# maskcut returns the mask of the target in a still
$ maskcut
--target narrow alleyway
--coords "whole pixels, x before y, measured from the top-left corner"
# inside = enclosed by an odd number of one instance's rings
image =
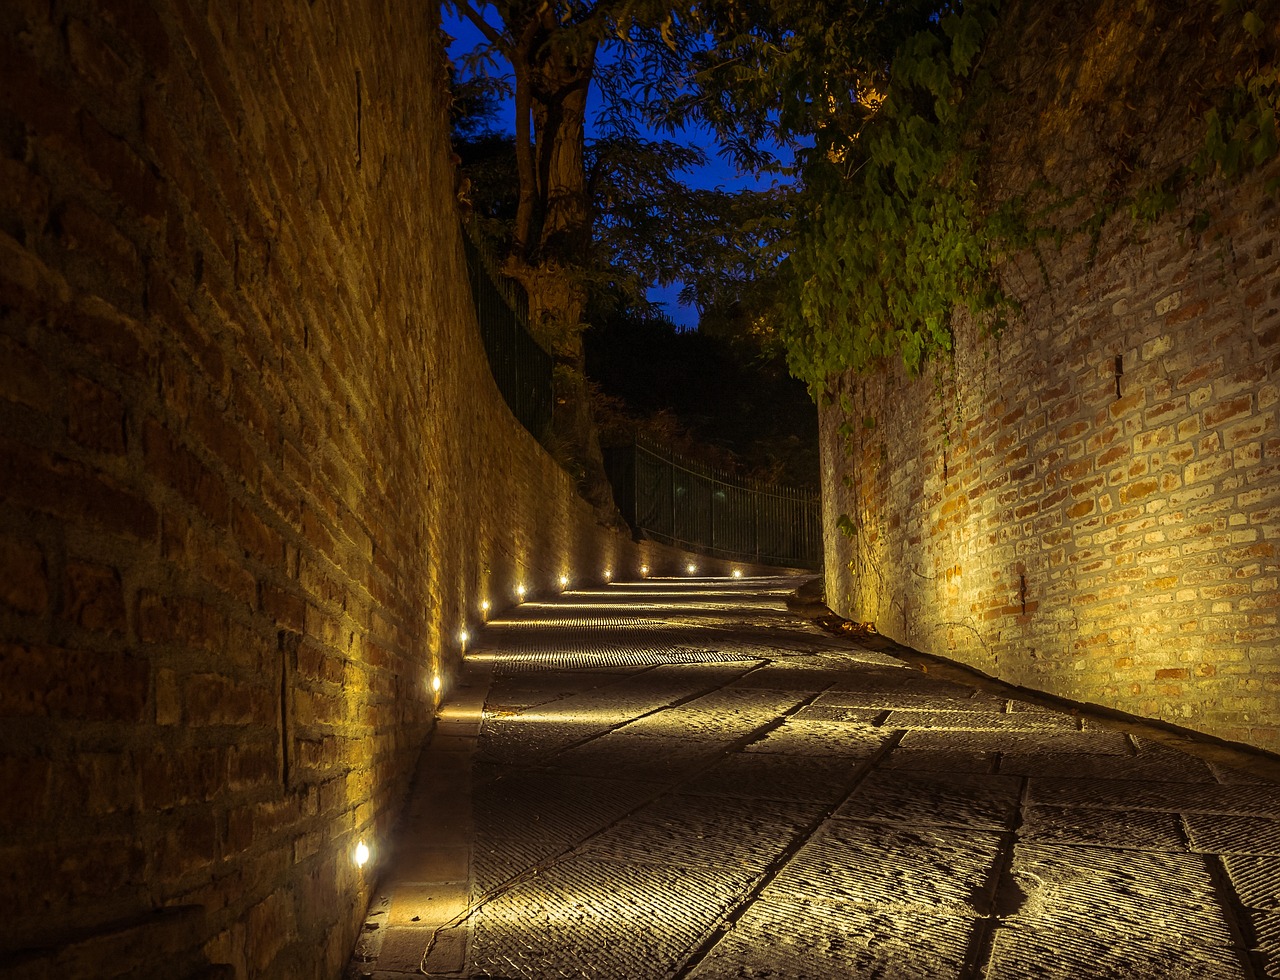
[[[647,580],[528,603],[493,621],[468,651],[468,685],[449,693],[397,838],[378,859],[381,885],[349,972],[352,977],[645,978],[1180,978],[1239,980],[1280,976],[1280,790],[1270,761],[1214,748],[1188,754],[1165,738],[1043,704],[948,669],[926,669],[824,631],[786,612],[797,578]]]

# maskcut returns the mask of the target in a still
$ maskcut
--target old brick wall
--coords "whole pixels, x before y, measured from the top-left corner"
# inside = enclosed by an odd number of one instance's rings
[[[196,0],[13,0],[0,5],[0,786],[0,974],[36,977],[335,977],[348,957],[372,887],[377,855],[436,707],[431,678],[456,670],[459,629],[477,620],[482,599],[505,607],[518,584],[543,592],[566,570],[580,582],[633,572],[640,561],[671,572],[679,556],[601,530],[565,475],[509,415],[487,370],[462,271],[433,6],[412,0],[218,4]],[[359,839],[373,845],[375,862],[361,871],[350,857]]]
[[[1212,180],[1185,190],[1174,208],[1154,221],[1135,220],[1124,203],[1151,174],[1164,175],[1203,144],[1202,116],[1215,86],[1236,70],[1213,22],[1214,5],[1145,5],[1079,2],[1060,5],[1012,4],[993,54],[1002,91],[990,129],[990,191],[996,196],[1050,186],[1068,203],[1061,218],[1083,224],[1109,202],[1116,206],[1095,241],[1085,231],[1009,259],[1002,276],[1024,311],[997,342],[959,322],[955,356],[913,380],[893,365],[870,377],[842,377],[837,398],[821,409],[828,599],[838,610],[918,649],[959,660],[1015,683],[1280,752],[1280,428],[1277,424],[1280,359],[1280,201],[1267,184],[1280,177],[1277,161],[1240,180]],[[842,513],[854,523],[851,537],[836,527]]]

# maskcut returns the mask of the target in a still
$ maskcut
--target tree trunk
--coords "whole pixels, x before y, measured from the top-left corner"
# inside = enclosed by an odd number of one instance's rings
[[[517,72],[517,107],[528,107],[533,123],[533,151],[519,160],[522,197],[513,251],[505,271],[523,285],[529,298],[529,327],[556,359],[553,431],[562,459],[577,480],[581,494],[596,508],[601,521],[611,525],[620,522],[606,475],[590,405],[582,337],[587,294],[581,266],[591,246],[592,216],[584,161],[586,104],[595,56],[594,46],[569,53],[546,43],[546,34],[524,33],[529,46],[523,53],[527,70]],[[526,209],[524,189],[529,183],[536,187],[535,205]],[[556,27],[554,18],[543,26],[547,33]]]

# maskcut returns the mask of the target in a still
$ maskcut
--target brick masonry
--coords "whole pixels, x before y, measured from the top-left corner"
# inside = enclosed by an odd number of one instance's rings
[[[1147,224],[1118,207],[1094,243],[1084,232],[1007,260],[1002,276],[1024,310],[998,340],[983,337],[963,318],[957,325],[955,357],[912,379],[892,365],[868,377],[845,376],[821,411],[828,598],[837,609],[910,646],[961,661],[1017,684],[1163,721],[1276,752],[1280,750],[1280,292],[1280,198],[1267,186],[1280,178],[1280,162],[1237,181],[1212,180],[1186,191],[1172,211]],[[1075,219],[1087,217],[1102,193],[1133,191],[1145,163],[1154,171],[1191,156],[1202,137],[1203,83],[1235,69],[1202,53],[1211,6],[1172,19],[1150,4],[1146,14],[1169,18],[1156,30],[1137,12],[1105,3],[1073,3],[1062,9],[1016,3],[995,51],[1006,63],[997,71],[1016,104],[991,126],[991,185],[996,195],[1045,183],[1083,194]],[[848,536],[836,525],[847,514],[857,530]]]
[[[482,600],[502,609],[520,584],[536,595],[569,571],[578,583],[634,573],[641,562],[672,572],[681,556],[601,529],[564,474],[510,416],[488,372],[465,285],[443,101],[443,64],[432,5],[408,0],[267,4],[164,0],[15,0],[0,5],[0,765],[0,975],[336,977],[348,958],[371,892],[377,857],[435,713],[434,675],[448,683],[459,661],[459,630],[477,621]],[[374,845],[374,863],[360,871],[350,857],[359,839]]]

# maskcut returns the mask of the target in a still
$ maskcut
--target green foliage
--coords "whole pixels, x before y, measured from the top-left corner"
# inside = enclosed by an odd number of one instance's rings
[[[789,251],[792,296],[780,319],[792,369],[817,394],[840,372],[870,370],[887,358],[899,358],[912,373],[952,349],[951,318],[957,309],[967,309],[986,330],[997,335],[1014,305],[1001,287],[995,269],[1002,256],[1046,237],[1064,238],[1085,233],[1096,245],[1105,221],[1123,209],[1139,222],[1154,222],[1173,210],[1187,186],[1212,175],[1231,180],[1274,159],[1279,151],[1280,73],[1266,26],[1270,19],[1227,0],[1222,17],[1239,17],[1231,57],[1245,66],[1206,114],[1204,147],[1195,161],[1138,180],[1136,191],[1106,187],[1091,216],[1064,227],[1053,212],[1069,212],[1072,197],[1043,187],[1036,194],[1042,211],[1030,214],[1026,198],[1013,198],[994,208],[978,198],[983,136],[975,124],[990,95],[981,57],[1001,0],[939,4],[936,17],[897,43],[876,86],[883,101],[865,100],[866,116],[844,112],[839,135],[828,131],[816,142],[825,152],[808,160],[803,174],[816,200]],[[1192,228],[1205,226],[1200,215]]]
[[[1219,105],[1213,107],[1205,113],[1206,136],[1203,147],[1192,168],[1199,176],[1219,175],[1228,179],[1233,179],[1273,158],[1278,148],[1276,116],[1280,111],[1280,66],[1271,66],[1237,74],[1234,85]],[[1249,16],[1255,16],[1251,10],[1245,19],[1245,28],[1249,31]]]
[[[899,357],[913,374],[930,358],[952,350],[951,317],[958,307],[967,308],[992,331],[999,331],[1010,303],[995,280],[994,261],[1025,227],[1009,207],[988,215],[979,201],[977,179],[982,154],[971,128],[974,106],[982,100],[984,77],[978,66],[984,39],[995,22],[995,0],[972,0],[904,39],[892,56],[883,101],[839,151],[809,165],[806,177],[821,199],[790,254],[789,271],[795,286],[794,304],[785,313],[782,330],[792,370],[818,394],[831,376],[849,369],[866,370],[885,357]]]
[[[1162,181],[1153,181],[1143,185],[1133,197],[1129,207],[1131,216],[1137,221],[1151,223],[1173,210],[1177,203],[1183,181],[1180,170]]]

